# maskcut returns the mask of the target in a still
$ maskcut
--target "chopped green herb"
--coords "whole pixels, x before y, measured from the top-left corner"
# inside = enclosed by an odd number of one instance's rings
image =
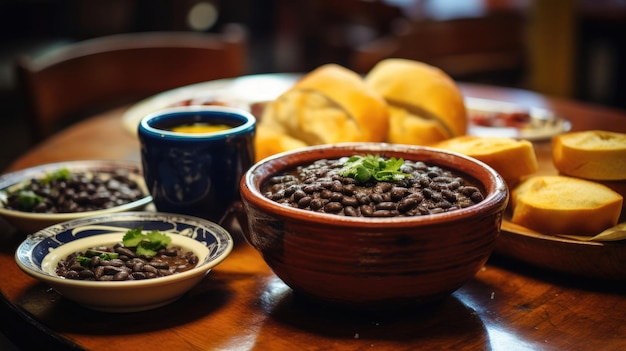
[[[386,160],[377,155],[370,155],[362,156],[356,155],[350,157],[346,162],[340,172],[341,176],[354,178],[358,183],[364,183],[373,178],[377,181],[396,181],[412,176],[409,174],[399,171],[404,162],[403,158],[390,158]]]
[[[46,175],[42,180],[42,183],[46,184],[54,180],[71,180],[72,176],[71,172],[66,168],[63,168],[47,174]]]
[[[83,267],[90,267],[91,262],[91,258],[84,256],[81,255],[76,257],[77,262]]]
[[[80,255],[76,257],[77,262],[82,266],[87,268],[91,267],[92,258],[98,256],[102,260],[106,260],[106,261],[120,257],[119,254],[114,252],[102,251],[93,249],[89,249],[86,251],[86,255]]]
[[[19,190],[18,197],[19,205],[26,210],[30,211],[38,204],[43,201],[42,197],[36,194],[30,190]]]
[[[125,247],[135,247],[137,255],[155,256],[159,249],[167,247],[171,241],[170,237],[156,230],[154,230],[148,233],[143,233],[143,227],[138,227],[138,228],[129,230],[123,238],[122,242]]]

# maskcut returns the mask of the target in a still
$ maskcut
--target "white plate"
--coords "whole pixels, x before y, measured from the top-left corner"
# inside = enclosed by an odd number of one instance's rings
[[[152,202],[152,198],[149,194],[143,178],[140,164],[133,162],[106,160],[87,160],[83,161],[73,161],[47,164],[21,170],[0,176],[0,192],[20,185],[33,179],[40,179],[53,172],[65,168],[72,172],[95,172],[102,171],[111,172],[122,169],[127,170],[131,179],[138,183],[143,192],[144,197],[133,202],[111,208],[94,211],[66,213],[35,213],[6,209],[0,200],[0,215],[8,222],[19,231],[25,233],[31,233],[49,226],[62,222],[82,217],[142,209]]]
[[[143,117],[153,112],[178,105],[182,102],[195,101],[205,102],[213,100],[217,103],[245,109],[250,111],[253,104],[273,100],[293,85],[301,75],[287,74],[265,74],[245,76],[237,78],[211,81],[191,85],[167,91],[141,101],[129,108],[123,116],[123,123],[126,130],[136,136],[139,123]]]
[[[302,75],[285,73],[286,74],[267,74],[244,76],[238,78],[217,80],[190,85],[161,93],[140,102],[130,107],[123,116],[123,121],[125,129],[135,136],[140,120],[146,115],[158,110],[192,102],[224,104],[245,109],[254,113],[254,104],[266,102],[273,100],[291,87]],[[466,97],[465,102],[469,115],[470,123],[468,134],[479,136],[494,136],[509,137],[534,141],[548,139],[555,135],[571,130],[570,122],[555,115],[549,110],[539,108],[522,106],[512,103],[480,98]],[[472,124],[473,116],[479,115],[505,115],[514,113],[528,115],[529,122],[522,128],[508,127],[486,127]]]
[[[51,226],[27,237],[17,249],[15,255],[16,263],[22,271],[52,287],[65,297],[91,309],[115,313],[141,311],[156,308],[173,302],[198,283],[208,274],[211,269],[223,261],[231,252],[234,244],[231,235],[220,226],[212,222],[195,217],[175,214],[147,212],[125,212],[77,219]],[[118,281],[97,281],[75,280],[60,277],[56,273],[57,262],[73,252],[103,245],[108,246],[121,241],[126,232],[140,227],[145,231],[157,230],[169,236],[172,240],[171,245],[180,247],[197,255],[199,259],[197,266],[187,271],[163,277],[140,280]]]
[[[491,136],[508,137],[533,141],[545,140],[562,133],[567,132],[571,129],[571,124],[568,120],[564,119],[545,109],[533,107],[524,107],[517,104],[487,99],[473,98],[467,97],[465,101],[468,112],[468,116],[470,123],[468,134],[479,136]],[[513,115],[526,117],[526,122],[515,125],[507,125],[503,119]],[[474,123],[479,117],[483,117],[488,120],[494,123],[489,126],[479,125]]]

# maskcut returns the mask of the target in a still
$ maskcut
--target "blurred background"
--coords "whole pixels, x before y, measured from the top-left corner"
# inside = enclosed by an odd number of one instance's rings
[[[216,32],[227,23],[242,23],[249,31],[248,73],[289,72],[307,72],[325,63],[336,62],[363,74],[384,57],[406,57],[436,65],[458,80],[527,89],[550,95],[619,108],[626,108],[625,64],[626,32],[626,0],[297,0],[0,0],[0,11],[0,169],[4,168],[31,144],[22,131],[24,127],[14,90],[13,61],[20,55],[38,56],[49,50],[81,40],[118,33],[150,31],[179,31]]]

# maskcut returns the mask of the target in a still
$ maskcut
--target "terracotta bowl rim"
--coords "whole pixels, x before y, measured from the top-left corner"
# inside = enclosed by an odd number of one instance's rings
[[[279,218],[311,222],[322,225],[349,227],[367,226],[373,229],[383,227],[387,228],[396,227],[418,226],[439,224],[444,222],[459,221],[479,215],[489,215],[504,210],[508,202],[509,192],[505,181],[493,168],[478,160],[458,153],[426,146],[421,146],[398,144],[361,142],[330,144],[306,147],[281,153],[268,157],[256,163],[246,172],[241,181],[241,190],[242,200]],[[292,166],[287,160],[298,154],[314,154],[323,151],[341,149],[348,151],[378,153],[390,152],[399,153],[409,153],[419,151],[444,155],[451,158],[459,160],[465,164],[477,166],[474,175],[484,171],[491,181],[487,184],[482,184],[487,193],[483,201],[477,204],[465,208],[433,215],[406,217],[378,218],[352,217],[321,213],[293,208],[281,205],[265,197],[256,186],[257,170],[268,166],[273,165],[281,170]],[[466,170],[460,169],[452,169],[474,177],[479,182],[481,180]]]

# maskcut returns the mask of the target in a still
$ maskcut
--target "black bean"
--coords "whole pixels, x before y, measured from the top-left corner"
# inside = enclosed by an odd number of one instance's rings
[[[470,195],[471,200],[476,203],[481,202],[484,198],[482,194],[478,191],[476,191]]]
[[[451,190],[447,189],[444,189],[441,194],[446,200],[454,202],[457,199],[456,194],[456,193]]]
[[[344,196],[341,201],[342,205],[347,206],[357,206],[359,203],[355,197],[349,196]]]
[[[79,275],[80,279],[90,279],[95,277],[95,275],[93,271],[89,270],[80,270],[82,271],[78,272],[78,277]]]
[[[126,265],[127,264],[123,261],[117,258],[113,259],[112,259],[106,263],[103,263],[103,265],[107,265],[115,267],[125,267]]]
[[[131,272],[131,277],[132,275],[133,279],[138,280],[147,279],[147,277],[145,273],[140,271],[136,271],[132,273]]]
[[[353,184],[347,184],[343,186],[343,193],[346,195],[350,196],[354,194],[356,189],[356,186]]]
[[[358,194],[357,193],[356,198],[359,204],[369,204],[371,201],[369,195],[362,193],[363,194]]]
[[[297,201],[297,204],[299,208],[305,208],[309,206],[312,200],[313,199],[309,196],[306,196]]]
[[[152,273],[156,274],[158,271],[155,267],[149,264],[145,264],[143,268],[143,271],[147,273]]]
[[[388,210],[377,210],[373,212],[372,216],[375,217],[391,217],[393,216],[392,211]]]
[[[142,262],[136,262],[138,263],[134,263],[132,267],[131,267],[134,272],[139,272],[143,271],[144,265],[144,263]]]
[[[396,209],[396,203],[392,202],[380,202],[375,205],[376,210],[392,210]]]
[[[169,266],[170,265],[166,262],[158,260],[152,260],[150,263],[151,266],[157,269],[167,269]]]
[[[382,195],[377,193],[374,193],[370,195],[370,200],[377,203],[385,201]]]
[[[303,190],[299,189],[293,193],[293,199],[296,201],[298,201],[303,198],[307,196],[307,195]]]
[[[408,189],[404,187],[394,187],[390,190],[391,194],[391,198],[396,201],[403,198],[404,196],[408,191]]]
[[[319,199],[312,199],[309,205],[312,210],[317,210],[321,209],[324,205],[324,203]]]
[[[163,254],[166,256],[174,257],[177,256],[177,250],[174,248],[169,248],[165,250],[164,249]]]
[[[407,197],[400,200],[397,207],[400,211],[406,212],[414,208],[420,203],[416,197]]]
[[[127,280],[129,277],[129,273],[125,271],[121,271],[114,274],[112,280],[115,281],[120,281]]]
[[[325,199],[330,199],[333,193],[331,190],[327,189],[323,189],[320,193],[320,198]]]
[[[127,256],[127,257],[131,258],[135,258],[136,256],[137,255],[133,251],[128,248],[121,246],[123,247],[119,247],[115,248],[115,252],[121,255]]]
[[[328,202],[324,207],[325,212],[334,213],[340,212],[343,208],[342,204],[338,202],[336,202],[332,201],[334,202]]]
[[[360,207],[360,211],[363,216],[369,217],[373,215],[374,210],[371,206],[367,205],[363,205],[361,206]]]
[[[342,193],[338,192],[333,192],[329,198],[330,201],[335,202],[342,202],[344,196]]]
[[[393,186],[391,183],[385,182],[379,182],[381,183],[377,183],[374,188],[374,191],[378,193],[382,193],[387,192],[391,190]]]
[[[78,272],[71,270],[67,272],[64,277],[68,279],[80,279],[80,276]]]
[[[356,217],[359,216],[358,212],[354,207],[350,206],[346,206],[344,209],[344,212],[346,216]]]
[[[336,180],[334,181],[333,182],[331,188],[332,191],[337,192],[342,192],[343,190],[343,185],[341,182],[341,181]]]

